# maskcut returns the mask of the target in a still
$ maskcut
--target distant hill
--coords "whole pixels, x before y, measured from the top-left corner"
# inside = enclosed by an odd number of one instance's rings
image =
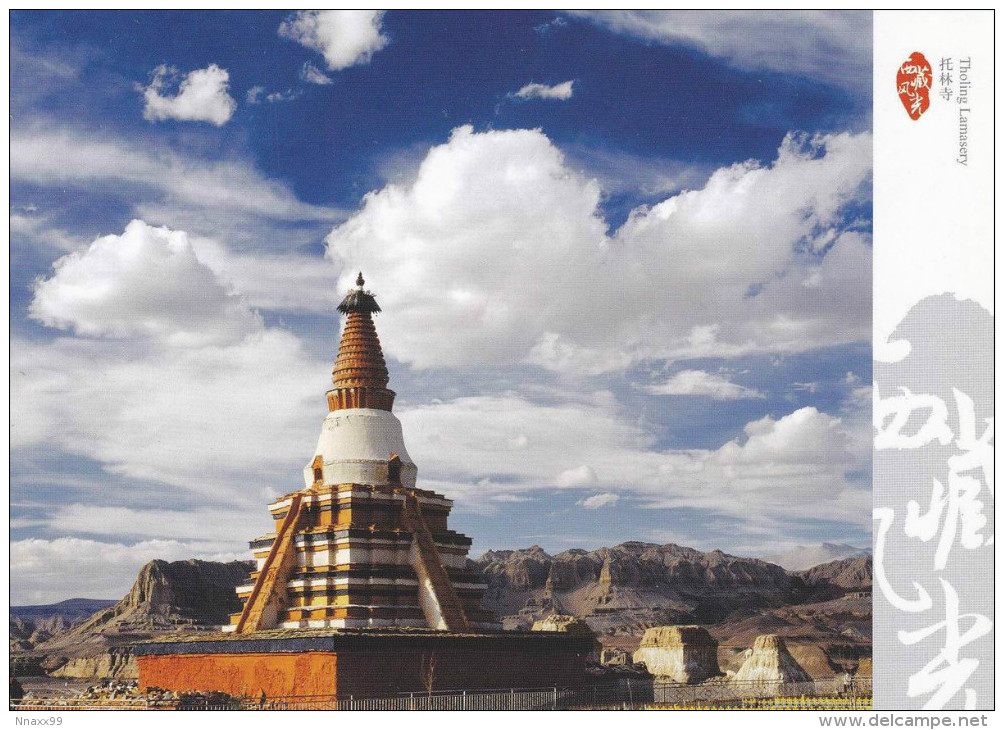
[[[53,604],[16,606],[10,606],[9,613],[23,620],[33,621],[59,616],[63,618],[67,623],[72,623],[79,619],[87,617],[100,610],[116,603],[118,599],[104,599],[73,598]]]
[[[841,543],[833,543],[825,542],[819,545],[811,546],[798,546],[784,553],[768,556],[765,559],[790,571],[804,571],[821,564],[852,557],[859,557],[871,555],[870,549],[864,549]]]
[[[12,655],[29,653],[37,646],[64,632],[75,623],[84,620],[98,611],[115,604],[114,600],[74,598],[52,604],[19,606],[11,606],[9,614],[10,622],[9,636],[10,640],[9,647]]]
[[[872,556],[866,556],[848,558],[818,565],[797,574],[812,591],[815,598],[839,597],[849,592],[859,592],[871,590],[872,584]]]

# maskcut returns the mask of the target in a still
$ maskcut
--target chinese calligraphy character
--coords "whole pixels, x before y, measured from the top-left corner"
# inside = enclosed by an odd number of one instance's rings
[[[953,67],[953,59],[949,57],[942,57],[939,65],[940,69],[939,84],[941,87],[940,96],[947,101],[950,101],[953,93],[952,88],[953,79],[952,75]]]
[[[924,694],[933,693],[923,709],[940,709],[962,688],[979,665],[978,661],[972,658],[960,659],[960,651],[968,644],[986,635],[992,630],[993,624],[988,617],[974,613],[962,614],[959,610],[959,598],[957,592],[947,581],[940,579],[945,596],[945,619],[925,628],[913,632],[899,631],[899,638],[904,645],[916,644],[944,629],[945,637],[943,648],[928,664],[909,678],[907,693],[913,697]],[[975,690],[965,689],[965,709],[975,709],[977,697]],[[972,620],[969,629],[962,633],[960,629],[964,620]]]

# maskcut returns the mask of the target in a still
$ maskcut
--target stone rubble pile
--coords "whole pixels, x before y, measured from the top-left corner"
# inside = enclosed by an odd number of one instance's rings
[[[106,679],[71,696],[49,697],[36,697],[30,693],[17,705],[21,709],[104,705],[111,706],[161,707],[166,708],[232,707],[236,708],[253,703],[251,699],[234,697],[220,692],[205,692],[191,691],[179,692],[150,687],[145,691],[139,689],[137,681],[127,681],[112,679]]]

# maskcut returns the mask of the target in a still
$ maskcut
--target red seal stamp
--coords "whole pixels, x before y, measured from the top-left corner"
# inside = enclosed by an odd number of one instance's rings
[[[896,76],[897,92],[911,119],[918,120],[921,116],[930,107],[930,93],[932,85],[932,73],[931,66],[923,54],[915,51],[899,68]]]

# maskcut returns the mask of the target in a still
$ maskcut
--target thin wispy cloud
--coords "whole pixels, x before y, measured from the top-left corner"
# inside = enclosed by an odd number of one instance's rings
[[[755,398],[765,398],[764,394],[756,390],[732,382],[722,375],[699,370],[684,370],[676,373],[665,382],[646,386],[645,391],[654,395],[682,395],[705,396],[715,400],[731,400]]]
[[[620,501],[620,496],[614,493],[601,493],[589,497],[579,501],[577,504],[588,509],[592,510],[615,506]]]
[[[559,100],[564,101],[572,98],[574,81],[571,80],[553,85],[549,85],[540,83],[529,83],[510,95],[511,97],[522,100],[538,99],[549,100]]]
[[[247,103],[252,105],[260,103],[264,95],[266,90],[264,86],[257,85],[248,89],[245,98]]]
[[[10,175],[13,181],[45,186],[62,185],[94,191],[96,186],[130,186],[132,199],[141,201],[154,197],[150,191],[157,191],[189,209],[212,208],[218,212],[226,210],[289,220],[331,219],[339,217],[339,212],[323,207],[302,203],[285,184],[267,177],[246,161],[239,159],[211,160],[161,147],[154,147],[141,140],[130,140],[79,129],[70,124],[56,126],[50,119],[41,123],[20,127],[11,133]]]
[[[867,467],[871,454],[867,439],[859,440],[853,435],[868,424],[867,408],[841,418],[832,416],[811,407],[797,409],[778,417],[767,416],[746,422],[740,436],[706,449],[658,449],[655,436],[627,415],[578,404],[543,405],[515,396],[461,398],[401,411],[400,417],[409,436],[408,449],[430,484],[454,496],[460,509],[475,509],[499,488],[497,484],[479,482],[478,474],[491,473],[504,478],[506,494],[532,494],[558,489],[588,498],[596,494],[631,495],[634,504],[644,509],[680,509],[703,510],[744,520],[766,515],[779,520],[836,520],[862,526],[870,524],[870,490],[846,474]],[[527,441],[515,459],[507,438],[518,427]]]
[[[300,69],[299,75],[300,79],[308,83],[316,85],[331,85],[334,81],[311,62],[307,60]]]
[[[612,31],[644,41],[694,48],[743,69],[799,75],[852,89],[859,93],[870,94],[872,49],[871,10],[807,10],[797,11],[733,10],[596,10],[569,12]]]
[[[270,103],[279,103],[292,101],[298,98],[302,95],[302,91],[298,89],[286,89],[285,91],[273,92],[266,95],[265,100]]]
[[[564,18],[558,16],[550,21],[534,26],[534,31],[539,34],[544,35],[562,28],[567,27],[568,23]]]
[[[300,89],[289,88],[283,91],[270,92],[263,86],[254,86],[247,91],[246,96],[246,100],[249,105],[258,105],[264,103],[272,104],[293,101],[299,98],[303,95],[303,91]]]

